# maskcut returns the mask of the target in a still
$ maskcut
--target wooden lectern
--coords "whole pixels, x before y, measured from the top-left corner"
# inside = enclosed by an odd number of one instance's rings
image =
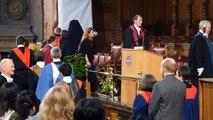
[[[199,81],[199,120],[213,120],[213,114],[212,116],[213,110],[213,78],[200,78]]]
[[[159,54],[144,50],[140,49],[135,50],[133,49],[122,49],[122,76],[126,76],[131,77],[138,78],[138,72],[142,71],[142,74],[146,74],[149,73],[154,75],[157,80],[161,80],[162,78],[160,74],[160,64],[163,59],[163,56]],[[122,103],[132,105],[134,101],[134,99],[137,94],[137,80],[135,79],[122,78],[121,83],[121,101]]]

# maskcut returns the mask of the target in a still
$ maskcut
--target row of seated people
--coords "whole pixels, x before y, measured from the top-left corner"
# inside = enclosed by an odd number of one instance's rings
[[[63,86],[55,86],[48,90],[48,91],[41,103],[38,100],[34,92],[28,90],[20,91],[19,90],[18,86],[13,82],[5,82],[0,89],[0,110],[1,108],[0,115],[0,119],[3,120],[54,120],[52,119],[59,120],[105,120],[105,112],[102,106],[98,100],[94,98],[87,98],[83,99],[76,104],[75,104],[71,95],[70,94],[70,90]]]

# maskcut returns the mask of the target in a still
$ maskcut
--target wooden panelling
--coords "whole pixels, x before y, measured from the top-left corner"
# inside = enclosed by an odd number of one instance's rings
[[[199,82],[199,114],[200,120],[212,120],[213,118],[212,114],[213,112],[213,84],[212,80],[213,80],[212,78],[201,78]]]
[[[96,51],[99,52],[107,47],[112,43],[121,44],[123,41],[123,30],[127,27],[132,24],[132,18],[135,14],[139,14],[143,16],[144,25],[147,29],[150,34],[156,36],[171,36],[171,27],[173,18],[174,8],[173,3],[175,0],[92,0],[93,14],[93,22],[94,28],[98,31],[98,35],[95,39],[94,46],[96,46]],[[213,1],[207,0],[177,0],[177,18],[177,23],[179,23],[176,27],[177,31],[174,35],[174,39],[177,36],[181,36],[190,35],[186,38],[186,42],[190,42],[190,38],[198,29],[198,24],[200,20],[204,18],[206,13],[208,19],[213,20]],[[55,12],[56,8],[55,6],[57,0],[53,0],[51,1],[47,0],[43,0],[44,8],[44,38],[52,34],[53,29],[57,22],[56,15],[57,12]],[[189,13],[189,8],[188,3],[192,1],[192,5],[191,9],[192,15],[191,19],[192,23],[190,34],[188,34],[189,30],[186,30],[187,20],[186,20]]]

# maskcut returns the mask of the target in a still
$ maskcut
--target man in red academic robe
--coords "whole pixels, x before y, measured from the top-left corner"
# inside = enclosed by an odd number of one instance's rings
[[[141,16],[139,15],[135,15],[133,19],[133,22],[134,24],[125,29],[124,33],[124,37],[123,46],[124,48],[128,48],[141,47],[139,46],[143,47],[144,50],[147,50],[148,48],[148,40],[146,38],[145,31],[142,27],[143,20]]]

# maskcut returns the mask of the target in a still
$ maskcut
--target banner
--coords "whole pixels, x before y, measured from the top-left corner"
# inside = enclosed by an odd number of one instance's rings
[[[92,18],[92,0],[58,0],[58,27],[59,27],[63,30],[67,30],[69,26],[69,22],[74,19],[79,21],[81,25],[83,30],[85,30],[86,27],[93,27]]]

